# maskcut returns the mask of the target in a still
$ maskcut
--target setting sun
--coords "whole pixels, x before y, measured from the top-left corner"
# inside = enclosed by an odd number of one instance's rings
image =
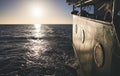
[[[30,10],[33,17],[39,17],[43,16],[43,9],[42,8],[38,6],[35,6],[30,9]]]
[[[29,11],[31,16],[35,18],[38,18],[43,17],[45,12],[44,11],[42,7],[37,5],[33,5],[29,7]]]
[[[65,0],[3,0],[1,1],[0,2],[0,24],[71,24],[72,22],[72,15],[68,12],[71,12],[72,8],[73,7],[68,6],[65,2]]]

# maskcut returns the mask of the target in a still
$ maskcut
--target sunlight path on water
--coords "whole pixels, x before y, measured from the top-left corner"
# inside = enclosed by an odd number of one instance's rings
[[[35,30],[35,34],[34,32],[35,37],[40,37],[42,35],[41,32],[41,24],[34,24]]]
[[[26,55],[28,59],[27,58],[28,62],[27,61],[28,65],[30,61],[30,64],[32,62],[36,64],[36,60],[37,61],[41,61],[40,60],[45,58],[42,56],[41,55],[45,52],[51,49],[51,48],[50,44],[48,40],[42,39],[42,38],[46,36],[45,31],[46,31],[44,27],[44,31],[41,24],[34,24],[34,31],[33,29],[32,33],[34,37],[33,39],[28,39],[29,43],[26,43],[25,48],[29,49],[28,50],[26,53]],[[38,63],[40,62],[37,62]]]

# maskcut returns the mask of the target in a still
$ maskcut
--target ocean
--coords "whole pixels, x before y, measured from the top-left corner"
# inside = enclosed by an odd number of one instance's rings
[[[55,25],[47,25],[33,24],[23,25],[25,24],[19,25],[15,25],[15,24],[13,25],[0,25],[0,76],[76,76],[76,70],[73,65],[74,63],[74,53],[72,45],[72,25],[65,25],[59,24]]]

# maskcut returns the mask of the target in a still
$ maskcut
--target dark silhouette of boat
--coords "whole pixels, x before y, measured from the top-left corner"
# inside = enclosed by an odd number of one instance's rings
[[[78,76],[120,76],[120,0],[67,0],[67,2],[69,5],[73,5],[73,11],[70,13],[73,14],[73,46],[76,58],[76,59],[78,62],[78,67],[81,68],[77,70]]]

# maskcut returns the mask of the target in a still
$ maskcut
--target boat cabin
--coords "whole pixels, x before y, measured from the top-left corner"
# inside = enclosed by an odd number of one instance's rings
[[[120,0],[67,0],[67,2],[69,5],[73,5],[73,9],[72,14],[74,14],[82,16],[91,18],[104,21],[111,22],[112,22],[113,17],[117,17],[114,15],[120,16],[120,8],[118,7],[120,7],[119,3],[120,5]],[[80,8],[78,11],[77,8]]]
[[[85,17],[97,20],[99,20],[107,22],[114,24],[118,37],[120,43],[120,32],[119,34],[120,30],[120,0],[66,0],[66,1],[69,5],[73,5],[73,11],[70,13],[72,14]]]

